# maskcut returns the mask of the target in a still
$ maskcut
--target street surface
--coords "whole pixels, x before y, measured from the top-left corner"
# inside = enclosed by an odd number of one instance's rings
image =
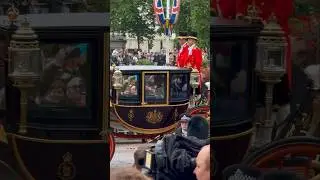
[[[134,162],[134,158],[133,156],[136,149],[141,145],[142,145],[141,140],[137,141],[137,140],[133,141],[125,142],[122,141],[121,143],[117,143],[116,146],[115,152],[113,158],[110,163],[110,168],[115,168],[132,166]]]

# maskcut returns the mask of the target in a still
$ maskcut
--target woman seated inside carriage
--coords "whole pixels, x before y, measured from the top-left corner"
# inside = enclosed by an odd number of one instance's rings
[[[124,90],[121,94],[122,95],[128,96],[132,96],[137,95],[137,89],[136,85],[137,81],[135,76],[130,76],[126,79],[128,80],[125,80],[125,85],[126,83]]]

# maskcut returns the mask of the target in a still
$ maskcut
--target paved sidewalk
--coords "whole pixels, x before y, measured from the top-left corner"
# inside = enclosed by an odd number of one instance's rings
[[[136,143],[134,144],[116,144],[116,147],[115,152],[113,158],[110,163],[110,167],[113,168],[121,167],[132,166],[134,162],[134,160],[133,155],[137,147],[143,143]]]

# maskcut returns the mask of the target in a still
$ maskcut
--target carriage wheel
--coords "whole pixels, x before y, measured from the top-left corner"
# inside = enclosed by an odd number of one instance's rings
[[[109,133],[108,135],[109,141],[109,145],[110,157],[110,161],[111,161],[114,155],[115,151],[115,146],[116,142],[115,144],[115,139],[112,133]]]
[[[310,163],[311,160],[316,160],[319,155],[320,149],[320,141],[318,138],[314,138],[302,136],[303,137],[292,137],[273,142],[252,153],[243,159],[243,163],[252,166],[263,169],[282,169],[290,171],[299,172],[307,179],[312,178],[309,177]]]
[[[202,115],[207,116],[207,114],[210,110],[210,106],[198,106],[200,107],[195,107],[187,110],[187,114],[192,115],[190,116],[198,115]]]

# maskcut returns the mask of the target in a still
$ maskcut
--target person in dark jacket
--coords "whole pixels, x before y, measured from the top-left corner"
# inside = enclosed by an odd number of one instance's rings
[[[156,152],[156,158],[155,162],[157,163],[157,174],[154,180],[174,180],[178,179],[185,180],[196,180],[196,176],[193,172],[196,166],[195,160],[202,147],[208,144],[208,142],[204,140],[199,139],[195,137],[186,137],[179,135],[166,135],[161,141],[157,143],[156,147],[160,147]]]
[[[208,138],[209,132],[209,128],[208,123],[206,119],[200,116],[195,116],[190,119],[188,125],[187,132],[188,136],[187,137],[180,135],[169,135],[165,136],[162,140],[157,143],[155,148],[156,153],[157,171],[157,176],[154,180],[173,180],[177,179],[190,180],[196,180],[196,176],[193,172],[196,166],[196,162],[195,160],[202,147],[209,144]]]
[[[190,120],[188,124],[187,135],[195,137],[199,139],[207,139],[209,136],[209,125],[207,119],[201,116],[193,116]]]

